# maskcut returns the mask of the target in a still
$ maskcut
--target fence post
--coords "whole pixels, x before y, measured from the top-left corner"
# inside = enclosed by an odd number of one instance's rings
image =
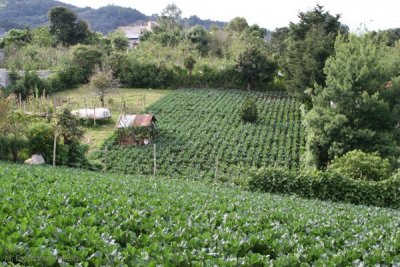
[[[94,122],[94,126],[96,126],[96,108],[94,105],[93,116]]]
[[[155,178],[156,174],[156,145],[154,142],[153,148],[154,160],[153,175]]]
[[[56,165],[56,154],[57,138],[57,128],[56,126],[54,137],[53,152],[53,167],[57,166]]]

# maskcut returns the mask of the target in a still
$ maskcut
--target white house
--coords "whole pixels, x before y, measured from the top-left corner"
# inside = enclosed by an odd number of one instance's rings
[[[132,26],[122,26],[117,29],[121,31],[125,34],[126,37],[129,41],[129,48],[132,49],[138,46],[140,42],[140,37],[144,32],[149,31],[151,32],[153,28],[157,23],[153,21],[149,21],[146,23],[144,23],[140,25]]]

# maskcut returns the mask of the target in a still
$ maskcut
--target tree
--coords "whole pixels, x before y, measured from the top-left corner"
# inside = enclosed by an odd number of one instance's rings
[[[182,12],[176,4],[172,3],[173,4],[168,4],[163,10],[159,19],[159,26],[165,30],[171,30],[173,31],[181,28],[180,24],[181,20],[181,16]]]
[[[11,47],[18,48],[32,42],[32,32],[29,27],[25,29],[21,30],[15,29],[10,30],[7,34],[2,41],[3,45],[3,47]]]
[[[229,30],[236,33],[236,34],[240,34],[249,26],[245,18],[239,17],[237,17],[233,19],[228,23],[227,28]]]
[[[326,77],[326,86],[317,86],[312,97],[313,108],[306,114],[305,121],[307,137],[307,148],[310,161],[318,168],[323,168],[333,159],[342,155],[351,150],[357,149],[367,152],[378,152],[380,156],[394,159],[400,155],[399,142],[399,130],[397,126],[400,120],[399,116],[400,112],[398,98],[400,94],[400,82],[398,70],[399,54],[395,48],[388,47],[385,40],[380,39],[370,33],[359,36],[351,35],[338,37],[335,44],[335,55],[328,59],[324,70]]]
[[[189,74],[191,78],[192,77],[192,73],[194,66],[196,62],[192,55],[189,56],[184,59],[184,65],[187,70],[189,70]]]
[[[241,74],[243,80],[247,82],[247,89],[250,90],[254,87],[255,84],[265,82],[271,81],[273,78],[276,70],[276,66],[274,62],[268,58],[265,49],[264,50],[258,45],[253,43],[248,45],[242,53],[238,57],[236,61],[236,67],[237,71]]]
[[[111,41],[112,48],[116,50],[121,51],[127,50],[129,46],[129,42],[125,35],[122,31],[118,30],[108,35]]]
[[[199,52],[202,56],[204,56],[208,53],[209,47],[208,48],[209,38],[209,33],[201,26],[198,25],[191,28],[191,29],[186,32],[186,37],[194,46]]]
[[[343,26],[339,21],[340,15],[333,16],[328,12],[324,11],[322,6],[318,5],[311,11],[305,12],[300,12],[298,16],[300,20],[298,24],[290,23],[287,44],[288,42],[287,50],[283,55],[280,63],[285,77],[287,90],[289,94],[299,99],[303,102],[309,104],[311,103],[311,97],[304,92],[309,88],[313,89],[315,84],[325,86],[325,76],[323,69],[326,59],[333,54],[334,48],[334,42],[336,37],[339,32],[343,33],[347,33],[347,27]]]
[[[62,164],[73,167],[85,167],[89,166],[89,163],[85,156],[85,154],[88,150],[87,146],[81,144],[80,140],[83,136],[83,132],[79,125],[79,119],[71,113],[69,107],[58,110],[53,119],[53,123],[55,128],[55,132],[53,156],[53,164],[55,164],[55,159],[60,160]],[[58,142],[62,142],[62,154],[63,158],[56,154],[56,148]],[[60,136],[61,140],[58,139]]]
[[[7,140],[9,151],[11,152],[13,161],[16,162],[18,161],[18,155],[20,150],[26,147],[27,144],[26,139],[24,136],[24,132],[28,121],[24,114],[15,111],[13,107],[13,102],[16,101],[15,97],[11,96],[7,98],[0,97],[0,136]]]
[[[104,107],[104,100],[106,95],[112,92],[113,89],[119,86],[119,82],[115,79],[114,80],[113,74],[111,70],[106,70],[102,71],[97,71],[90,79],[90,86],[94,93],[99,96],[100,100],[102,104],[102,107]]]
[[[90,35],[89,27],[86,22],[80,20],[78,21],[76,16],[74,12],[67,8],[63,7],[54,7],[49,11],[50,27],[50,33],[55,37],[55,43],[61,43],[66,46],[74,45],[75,44],[84,42]]]

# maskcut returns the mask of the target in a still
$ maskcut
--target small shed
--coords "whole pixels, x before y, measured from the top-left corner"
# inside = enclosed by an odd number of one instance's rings
[[[119,144],[124,145],[128,144],[135,145],[146,145],[150,143],[154,140],[156,132],[156,122],[157,120],[154,115],[150,114],[139,114],[135,115],[121,114],[118,119],[115,127],[117,131]]]

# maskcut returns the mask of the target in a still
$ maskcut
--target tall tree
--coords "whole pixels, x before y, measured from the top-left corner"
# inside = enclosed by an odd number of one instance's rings
[[[289,45],[281,61],[281,65],[285,76],[287,89],[290,94],[304,102],[310,104],[312,99],[306,92],[307,88],[313,90],[315,84],[325,86],[325,76],[323,69],[326,59],[333,54],[335,38],[339,32],[343,33],[347,33],[347,28],[339,22],[340,15],[333,16],[328,12],[324,11],[322,6],[318,5],[311,11],[305,12],[300,12],[298,16],[300,20],[299,24],[290,23],[288,38]]]
[[[236,60],[236,67],[237,71],[241,74],[243,80],[247,82],[247,89],[250,90],[257,84],[270,81],[273,79],[276,69],[276,63],[269,59],[265,47],[261,46],[256,43],[251,43],[247,45],[243,52],[239,54],[238,58]]]
[[[386,46],[386,41],[382,40],[371,34],[365,34],[361,36],[339,36],[335,44],[335,55],[328,59],[324,70],[326,75],[326,86],[317,86],[315,93],[312,97],[313,108],[306,115],[305,120],[307,136],[307,149],[310,162],[319,168],[323,168],[333,159],[355,149],[359,149],[365,152],[377,152],[384,157],[397,157],[400,153],[398,137],[399,133],[398,124],[400,120],[399,113],[400,79],[396,78],[400,73],[397,68],[400,57],[397,49]]]
[[[78,21],[75,13],[69,9],[64,7],[54,7],[49,11],[50,27],[50,32],[54,37],[56,43],[61,43],[66,46],[73,45],[78,43],[83,42],[90,36],[89,28],[86,22],[80,20]]]

